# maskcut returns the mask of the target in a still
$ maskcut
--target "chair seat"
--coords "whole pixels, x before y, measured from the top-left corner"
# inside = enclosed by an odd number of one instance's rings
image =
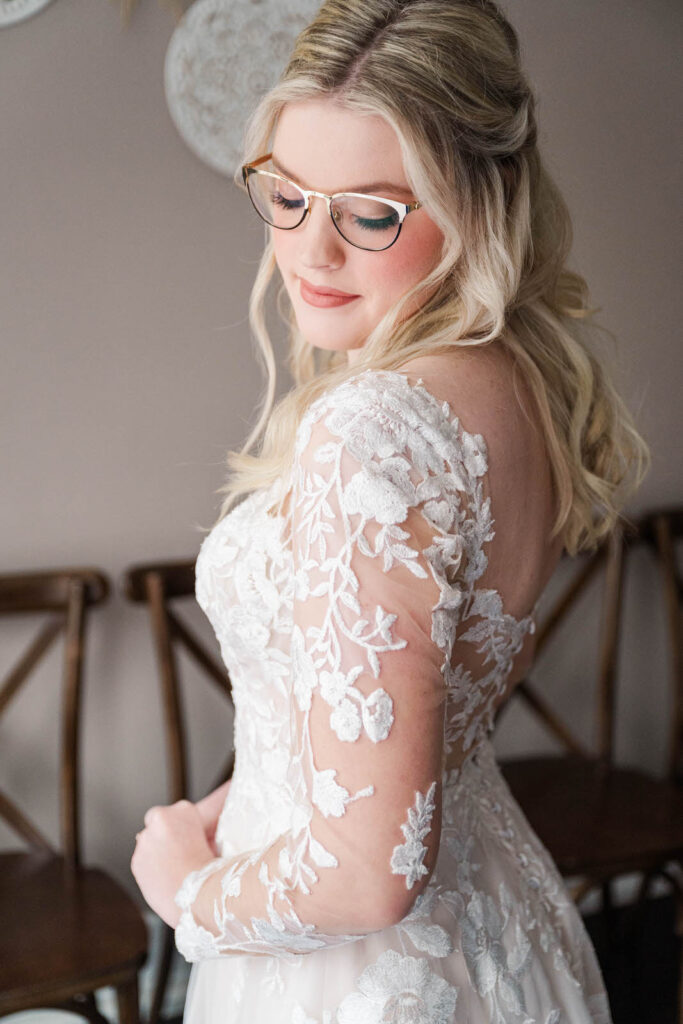
[[[549,851],[563,875],[589,875],[605,879],[620,873],[654,868],[683,855],[683,791],[672,784],[655,779],[636,769],[608,766],[574,755],[557,757],[538,757],[501,761],[501,770],[512,792],[537,835]]]
[[[62,857],[47,853],[13,853],[0,854],[0,1015],[27,1007],[27,992],[34,1006],[66,999],[84,990],[116,983],[136,973],[146,958],[147,936],[144,921],[136,904],[112,878],[97,868],[81,868],[69,875]]]

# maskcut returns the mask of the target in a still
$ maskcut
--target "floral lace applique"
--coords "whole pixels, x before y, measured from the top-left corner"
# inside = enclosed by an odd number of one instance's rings
[[[427,848],[422,842],[430,830],[432,817],[435,807],[434,798],[437,784],[433,781],[426,794],[416,793],[415,808],[408,808],[408,821],[400,826],[407,842],[394,847],[391,860],[392,873],[406,875],[406,886],[409,890],[421,876],[429,873],[423,862]]]
[[[437,958],[446,957],[455,951],[452,937],[441,925],[434,923],[431,916],[437,907],[440,895],[441,886],[431,883],[426,889],[419,895],[410,913],[396,926],[401,935],[409,939],[416,950]]]
[[[358,992],[349,994],[338,1007],[337,1016],[338,1024],[383,1024],[389,1022],[400,1024],[414,1021],[420,1024],[452,1024],[457,1002],[458,990],[444,979],[432,972],[427,961],[409,956],[402,956],[394,950],[387,950],[381,954],[375,963],[367,966],[357,981]]]

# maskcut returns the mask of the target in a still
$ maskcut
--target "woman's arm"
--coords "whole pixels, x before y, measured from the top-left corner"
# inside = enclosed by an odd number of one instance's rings
[[[209,794],[194,804],[199,814],[207,840],[216,856],[217,852],[215,842],[215,835],[218,819],[222,811],[232,780],[229,779]]]
[[[371,404],[363,400],[361,431],[369,430],[368,446],[348,448],[342,435],[322,424],[302,433],[292,505],[292,550],[295,585],[291,636],[292,746],[285,799],[291,807],[290,826],[266,848],[250,850],[231,858],[208,860],[185,879],[175,899],[183,912],[176,930],[176,945],[188,960],[242,952],[289,956],[353,940],[404,919],[427,883],[438,854],[445,684],[441,670],[445,654],[432,635],[432,611],[451,595],[444,571],[452,553],[457,569],[460,549],[457,537],[444,538],[417,506],[437,496],[438,480],[430,481],[423,499],[411,477],[417,445],[406,453],[399,433],[396,457],[374,461],[377,446],[384,457],[389,443],[376,445]]]

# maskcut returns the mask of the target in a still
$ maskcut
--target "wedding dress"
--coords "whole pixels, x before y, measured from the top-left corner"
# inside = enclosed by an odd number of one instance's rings
[[[235,705],[235,770],[215,836],[220,856],[185,879],[175,899],[183,913],[176,931],[176,946],[192,965],[184,1024],[609,1024],[611,1016],[594,950],[556,868],[511,795],[496,764],[490,738],[496,707],[505,696],[513,660],[534,625],[533,610],[520,620],[505,612],[499,591],[482,584],[495,524],[486,486],[487,449],[483,436],[466,432],[450,407],[399,371],[365,371],[329,390],[309,407],[299,426],[291,473],[270,487],[252,493],[217,524],[203,542],[197,563],[197,598],[215,630],[232,680]]]

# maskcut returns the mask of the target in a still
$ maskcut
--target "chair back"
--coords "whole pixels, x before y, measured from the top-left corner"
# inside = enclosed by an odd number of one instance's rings
[[[123,575],[123,590],[130,601],[147,604],[155,647],[162,697],[167,757],[169,800],[173,802],[189,797],[187,734],[176,651],[179,645],[188,653],[210,683],[232,704],[231,684],[227,671],[180,615],[178,606],[183,598],[195,598],[195,561],[187,560],[143,564],[129,567]],[[235,752],[231,752],[217,776],[212,789],[231,777]]]
[[[106,599],[109,592],[109,581],[99,570],[88,568],[68,568],[48,571],[0,575],[0,617],[39,615],[47,618],[29,646],[0,683],[0,717],[59,636],[64,635],[60,728],[61,732],[59,778],[60,826],[60,845],[67,867],[73,870],[80,864],[79,793],[79,745],[84,646],[88,610]],[[0,818],[33,849],[54,853],[58,852],[44,834],[5,792],[0,791]]]
[[[683,541],[683,507],[664,507],[642,515],[639,525],[640,536],[654,550],[658,563],[664,601],[669,647],[669,675],[671,683],[670,710],[670,730],[667,760],[667,777],[672,782],[683,785],[683,573],[681,567],[681,545]]]
[[[617,667],[624,572],[624,556],[628,540],[634,533],[634,528],[618,523],[610,535],[593,553],[570,559],[567,555],[563,561],[577,563],[577,567],[569,582],[562,590],[536,629],[536,657],[545,649],[557,632],[560,625],[585,597],[595,577],[602,576],[598,664],[596,675],[594,718],[596,737],[592,747],[583,741],[550,704],[528,677],[521,681],[514,690],[511,699],[520,698],[568,752],[608,764],[612,762],[614,743]],[[510,703],[509,699],[500,710],[502,714]]]
[[[591,555],[578,557],[579,567],[570,582],[560,594],[537,630],[536,655],[550,642],[558,627],[583,596],[596,575],[602,574],[603,580],[598,663],[595,696],[596,701],[597,749],[590,749],[569,727],[528,679],[523,680],[515,691],[568,751],[609,764],[613,761],[616,692],[620,631],[626,566],[636,546],[649,548],[656,558],[661,586],[669,647],[669,673],[671,684],[670,732],[666,762],[666,776],[671,782],[683,783],[683,575],[681,567],[681,545],[683,541],[683,507],[662,507],[645,513],[634,523],[619,523],[608,539]]]

